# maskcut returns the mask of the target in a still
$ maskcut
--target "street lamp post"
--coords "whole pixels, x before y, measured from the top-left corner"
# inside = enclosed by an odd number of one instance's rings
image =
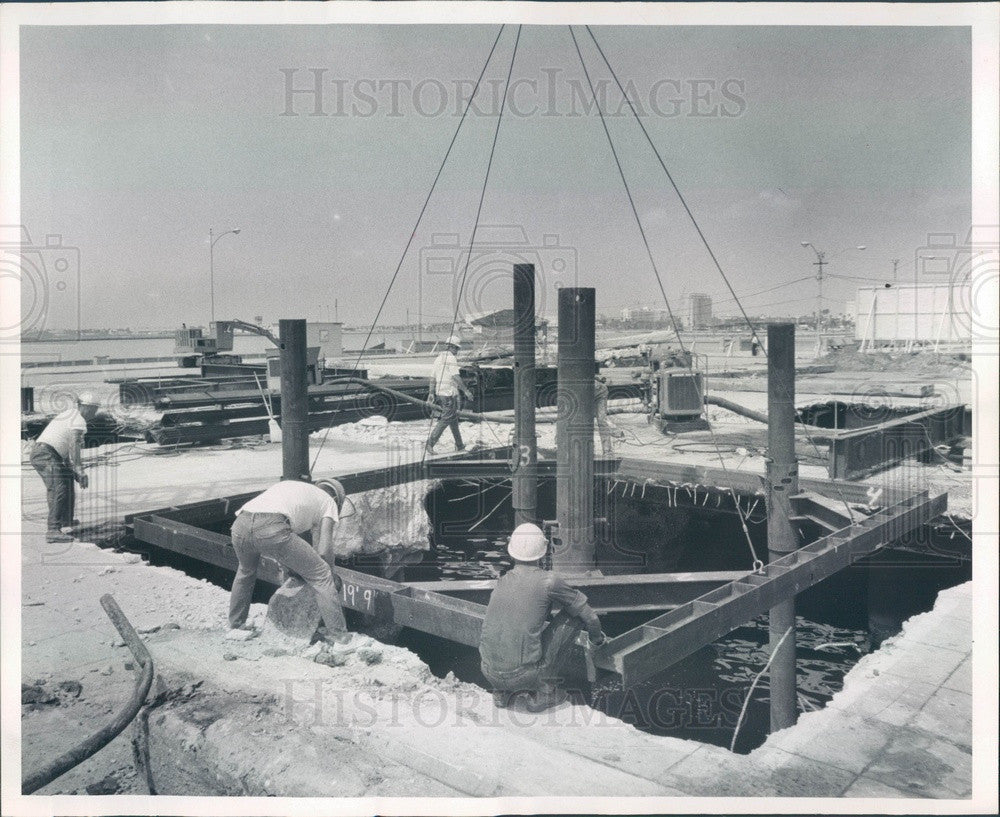
[[[215,320],[214,305],[214,247],[216,242],[226,235],[231,234],[237,235],[241,232],[240,228],[228,230],[216,236],[214,235],[213,228],[210,227],[210,319],[213,324]]]
[[[822,335],[823,269],[825,265],[829,263],[825,252],[818,250],[811,242],[803,241],[800,246],[811,248],[815,254],[817,259],[814,264],[819,269],[816,276],[817,284],[817,298],[815,312],[816,340],[817,356],[822,350]],[[849,249],[866,250],[866,245],[856,245],[837,252],[833,257]]]

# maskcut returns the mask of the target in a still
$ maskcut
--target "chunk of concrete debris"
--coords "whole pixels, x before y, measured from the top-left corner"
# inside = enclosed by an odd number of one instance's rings
[[[99,574],[102,576],[112,574],[117,572],[116,568],[108,566],[101,570]]]
[[[237,655],[231,652],[224,652],[222,658],[226,661],[234,661],[238,659]]]
[[[344,666],[348,660],[345,655],[334,653],[325,650],[316,655],[313,662],[333,667]]]
[[[146,627],[136,628],[136,632],[139,634],[150,634],[158,632],[161,628],[161,625],[154,625]]]
[[[321,618],[314,591],[298,577],[290,577],[275,591],[269,602],[262,634],[266,637],[274,633],[287,639],[303,642],[303,646],[308,645],[320,622]]]
[[[37,684],[22,684],[21,699],[22,705],[30,706],[31,710],[45,706],[58,706],[59,700],[57,696],[52,692]]]
[[[122,555],[123,561],[127,564],[136,564],[141,562],[142,558],[139,554],[133,553],[127,553]]]
[[[362,648],[358,649],[357,654],[358,658],[367,664],[372,665],[380,663],[382,660],[382,652],[366,647]]]
[[[163,628],[166,630],[179,630],[181,626],[177,623],[172,621],[166,623]]]
[[[300,656],[309,660],[314,660],[318,654],[320,654],[323,650],[323,643],[317,642],[310,645],[300,652]]]
[[[118,780],[112,775],[108,775],[104,778],[96,783],[89,784],[85,787],[88,795],[105,795],[114,794],[120,791],[120,785]]]
[[[110,676],[113,672],[113,667],[109,665],[105,667],[100,670],[100,674],[104,676]]]
[[[75,680],[69,680],[65,681],[59,682],[58,687],[60,691],[64,692],[68,695],[74,697],[79,697],[82,692],[82,686],[80,682]]]

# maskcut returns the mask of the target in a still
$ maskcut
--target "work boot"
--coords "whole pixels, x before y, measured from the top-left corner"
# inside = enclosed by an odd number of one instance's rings
[[[74,541],[74,537],[72,535],[64,533],[58,530],[47,531],[46,538],[46,543],[69,543]]]
[[[563,690],[557,687],[547,684],[543,684],[539,689],[529,696],[525,704],[528,711],[533,713],[537,713],[558,706],[567,700],[567,693]]]
[[[513,702],[516,693],[512,693],[508,691],[499,690],[492,693],[493,702],[494,706],[501,709],[508,708]]]

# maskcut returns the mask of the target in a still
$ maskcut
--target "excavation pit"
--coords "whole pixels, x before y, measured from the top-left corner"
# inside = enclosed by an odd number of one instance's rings
[[[962,582],[971,574],[968,562],[949,549],[946,533],[924,527],[896,543],[907,551],[888,550],[837,573],[797,596],[799,711],[821,708],[839,688],[844,675],[857,660],[899,629],[904,618],[930,608],[937,590]],[[766,557],[766,529],[762,495],[754,491],[682,484],[655,484],[632,480],[597,479],[594,506],[606,521],[598,527],[598,567],[606,576],[668,573],[746,574],[753,560],[736,508],[745,520],[754,552]],[[626,688],[613,673],[601,673],[592,685],[580,680],[569,682],[576,703],[587,703],[646,732],[729,746],[751,683],[766,661],[767,618],[757,617],[645,680]],[[423,500],[429,522],[429,550],[396,561],[381,554],[358,554],[343,561],[343,567],[372,576],[387,576],[416,588],[428,587],[459,602],[485,603],[489,591],[469,586],[498,576],[511,565],[504,546],[513,524],[509,476],[447,478],[436,481]],[[475,646],[416,629],[396,626],[378,632],[415,652],[439,678],[452,673],[459,679],[485,687]],[[657,611],[616,612],[613,592],[585,590],[602,614],[605,630],[613,637],[707,591],[701,586],[657,606]],[[754,689],[734,749],[746,753],[762,743],[768,731],[768,692],[766,674]],[[152,562],[170,564],[228,589],[232,571],[155,545],[148,550]],[[237,503],[230,502],[225,514],[201,514],[200,529],[225,538]],[[555,479],[542,477],[537,498],[540,517],[555,517]],[[371,618],[348,609],[349,625],[361,629],[372,624]],[[255,601],[267,601],[275,586],[260,581]],[[627,584],[618,594],[631,594]]]

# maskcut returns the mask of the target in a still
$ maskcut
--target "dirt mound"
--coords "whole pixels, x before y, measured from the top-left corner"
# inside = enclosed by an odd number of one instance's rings
[[[847,371],[904,372],[921,375],[949,377],[959,376],[968,371],[970,365],[967,356],[958,353],[940,354],[924,350],[909,352],[882,352],[860,353],[854,350],[841,349],[832,351],[817,360],[817,364],[834,365],[836,371]]]

